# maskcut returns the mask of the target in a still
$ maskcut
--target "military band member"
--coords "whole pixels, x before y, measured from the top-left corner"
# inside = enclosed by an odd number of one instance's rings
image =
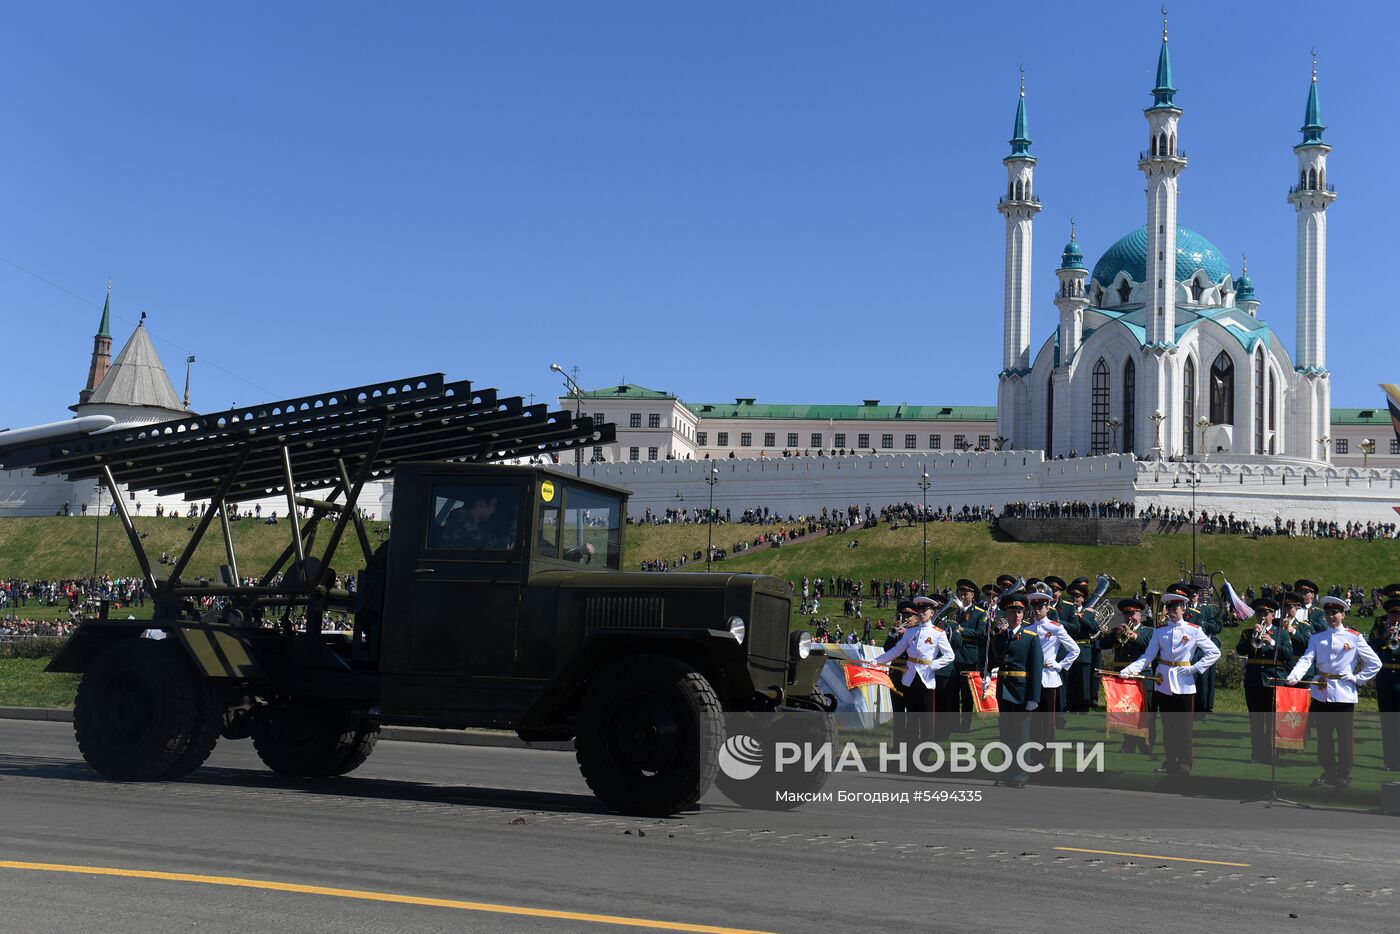
[[[1312,634],[1306,652],[1295,664],[1287,679],[1289,684],[1296,684],[1311,665],[1316,664],[1316,683],[1310,686],[1309,719],[1317,724],[1318,758],[1322,773],[1313,785],[1330,784],[1339,789],[1350,785],[1353,760],[1353,715],[1357,697],[1357,686],[1374,678],[1382,669],[1379,657],[1358,631],[1345,626],[1348,603],[1341,598],[1328,595],[1320,601],[1327,620],[1327,629]]]
[[[1294,591],[1301,596],[1301,608],[1314,634],[1323,631],[1329,627],[1322,605],[1317,601],[1318,585],[1309,579],[1298,579],[1294,586]]]
[[[1040,640],[1032,630],[1025,625],[1026,599],[1024,594],[1013,592],[1002,596],[998,603],[1005,628],[998,633],[994,652],[1000,660],[997,681],[999,739],[1012,752],[1016,764],[1020,762],[1020,751],[1030,740],[1030,713],[1036,710],[1042,697],[1042,679],[1043,657]],[[1003,779],[999,779],[996,784],[1023,789],[1030,773],[1012,763]]]
[[[1294,658],[1300,657],[1306,650],[1308,642],[1312,634],[1311,625],[1308,621],[1307,613],[1302,609],[1303,597],[1294,590],[1284,594],[1281,598],[1280,622],[1289,633],[1292,644]],[[1306,678],[1311,680],[1311,672]]]
[[[1059,708],[1057,698],[1063,688],[1063,681],[1081,651],[1063,625],[1049,616],[1051,595],[1042,591],[1026,595],[1032,612],[1031,628],[1040,640],[1043,659],[1041,686],[1040,716],[1034,718],[1032,726],[1035,739],[1043,744],[1055,741]]]
[[[949,738],[956,723],[955,711],[958,685],[951,665],[937,681],[933,693],[933,741],[944,742]],[[941,595],[935,594],[917,596],[912,601],[919,612],[921,624],[932,625],[936,633],[943,635],[947,640],[954,654],[954,662],[961,647],[961,641],[955,628],[938,626],[933,620],[946,602]]]
[[[957,598],[965,607],[950,624],[950,633],[957,634],[953,644],[955,655],[953,680],[955,684],[954,703],[949,709],[958,711],[957,731],[968,732],[971,728],[974,709],[970,682],[966,674],[981,671],[983,666],[983,655],[986,638],[986,612],[975,604],[978,588],[975,582],[968,579],[959,579],[955,585]]]
[[[1219,637],[1223,627],[1218,608],[1201,603],[1202,588],[1194,583],[1187,583],[1184,588],[1188,597],[1187,621],[1196,623],[1219,651],[1223,647]],[[1203,719],[1206,713],[1213,711],[1216,685],[1216,670],[1211,666],[1198,680],[1198,691],[1195,700],[1195,716],[1197,720]],[[1193,661],[1199,661],[1202,656],[1199,651]]]
[[[1382,667],[1376,678],[1376,687],[1383,748],[1383,770],[1387,772],[1400,772],[1400,596],[1392,596],[1384,601],[1385,617],[1374,624],[1368,641],[1379,658]]]
[[[1279,605],[1273,600],[1261,597],[1250,605],[1255,611],[1254,626],[1242,633],[1235,651],[1246,660],[1243,681],[1247,708],[1250,714],[1251,748],[1251,763],[1271,763],[1276,754],[1272,743],[1275,686],[1286,678],[1293,661],[1293,643],[1286,629],[1274,619]]]
[[[954,663],[954,653],[945,634],[931,623],[921,618],[921,612],[913,601],[899,601],[897,612],[906,627],[904,633],[893,646],[874,659],[874,664],[885,665],[903,657],[905,666],[900,683],[905,718],[903,736],[896,736],[896,743],[902,739],[916,745],[929,739],[933,734],[934,692],[937,685],[936,673]]]
[[[1120,672],[1146,650],[1151,633],[1142,626],[1142,613],[1147,608],[1144,602],[1136,598],[1127,598],[1118,602],[1117,607],[1123,617],[1123,625],[1100,636],[1095,640],[1096,646],[1101,652],[1111,653],[1111,657],[1103,661],[1102,668],[1114,672]],[[1136,752],[1151,753],[1151,746],[1147,738],[1133,735],[1125,735],[1119,752]],[[1150,699],[1150,693],[1145,693],[1145,697]]]
[[[1064,592],[1067,587],[1066,582],[1060,577],[1053,575],[1044,577],[1042,582],[1050,588],[1052,596],[1052,612],[1058,613],[1061,604],[1064,600]]]
[[[1193,704],[1196,692],[1196,677],[1215,664],[1221,654],[1197,625],[1185,621],[1186,596],[1170,592],[1162,595],[1163,614],[1167,623],[1155,630],[1143,655],[1123,670],[1124,676],[1136,676],[1155,661],[1154,669],[1159,682],[1153,696],[1157,711],[1162,713],[1165,748],[1164,764],[1156,772],[1177,775],[1189,775],[1193,759]],[[1200,661],[1191,661],[1198,647],[1203,653]]]
[[[1065,699],[1060,709],[1076,712],[1087,712],[1091,706],[1091,683],[1093,679],[1093,644],[1099,634],[1096,620],[1083,609],[1089,595],[1087,583],[1075,583],[1066,588],[1067,599],[1059,604],[1059,620],[1079,648],[1079,653],[1065,677]]]

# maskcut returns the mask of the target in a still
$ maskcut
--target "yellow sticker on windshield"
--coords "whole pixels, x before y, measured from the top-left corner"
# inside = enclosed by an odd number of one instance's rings
[[[542,501],[551,503],[555,495],[555,487],[552,481],[545,480],[540,487],[540,493]]]

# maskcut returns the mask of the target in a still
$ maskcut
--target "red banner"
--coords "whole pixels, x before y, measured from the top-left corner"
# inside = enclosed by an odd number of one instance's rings
[[[1275,728],[1274,732],[1275,748],[1303,750],[1307,729],[1307,720],[1309,704],[1309,693],[1308,688],[1275,686]]]
[[[870,685],[886,687],[893,690],[893,684],[887,672],[880,669],[851,664],[842,666],[844,670],[847,689],[852,690],[858,687]]]
[[[985,693],[982,675],[978,672],[964,672],[969,681],[975,711],[980,714],[991,714],[998,713],[999,709],[996,695],[997,687],[997,675],[991,675],[990,686]]]
[[[1144,681],[1104,674],[1102,678],[1106,711],[1106,732],[1146,737],[1148,732]]]

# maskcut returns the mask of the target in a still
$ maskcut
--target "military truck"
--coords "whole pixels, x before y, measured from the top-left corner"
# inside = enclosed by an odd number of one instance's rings
[[[613,440],[614,428],[431,375],[236,410],[0,448],[0,466],[102,481],[109,489],[154,601],[150,622],[100,617],[84,621],[48,667],[81,674],[74,715],[75,735],[84,760],[104,777],[132,782],[179,778],[203,764],[219,739],[249,738],[266,766],[287,776],[343,776],[367,760],[384,724],[442,728],[505,728],[528,740],[572,740],[585,782],[603,802],[624,813],[668,816],[695,804],[714,780],[725,711],[782,711],[819,717],[830,705],[815,687],[823,660],[806,633],[789,633],[790,587],[774,577],[732,573],[647,574],[623,571],[627,491],[543,466],[504,466],[494,460],[546,458]],[[189,542],[163,575],[151,566],[121,490],[148,490],[206,503]],[[251,585],[240,568],[228,517],[235,503],[284,496],[290,542],[277,561]],[[388,540],[373,548],[357,501],[368,480],[394,478]],[[194,550],[217,520],[227,557],[218,581],[187,578]],[[352,587],[339,587],[330,558],[352,528],[367,563]],[[330,618],[354,620],[349,631],[330,631]]]

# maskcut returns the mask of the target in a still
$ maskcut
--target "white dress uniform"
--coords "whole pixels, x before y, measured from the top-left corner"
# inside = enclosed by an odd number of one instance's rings
[[[1307,650],[1290,672],[1288,682],[1293,683],[1300,679],[1313,663],[1317,664],[1318,679],[1326,685],[1310,685],[1310,698],[1318,701],[1353,704],[1358,700],[1357,685],[1373,679],[1383,667],[1378,655],[1358,631],[1337,625],[1310,636]],[[1356,671],[1358,655],[1364,664],[1360,671]]]
[[[1062,686],[1062,678],[1060,672],[1071,667],[1080,654],[1080,647],[1060,623],[1046,618],[1030,626],[1040,640],[1044,661],[1041,680],[1043,688],[1058,688]],[[1057,654],[1057,647],[1064,649],[1064,654]]]
[[[1156,671],[1162,681],[1154,686],[1155,691],[1175,695],[1196,693],[1196,675],[1203,673],[1217,662],[1220,656],[1220,650],[1198,625],[1184,621],[1156,628],[1143,655],[1123,669],[1122,676],[1129,677],[1139,675],[1149,663],[1156,661]],[[1190,661],[1198,647],[1203,654],[1199,662]]]
[[[924,622],[920,625],[908,627],[899,641],[891,648],[874,659],[875,664],[887,664],[903,656],[907,656],[908,662],[900,684],[907,687],[911,684],[916,672],[926,687],[932,690],[936,681],[936,672],[952,664],[955,656],[946,634],[930,622]]]

